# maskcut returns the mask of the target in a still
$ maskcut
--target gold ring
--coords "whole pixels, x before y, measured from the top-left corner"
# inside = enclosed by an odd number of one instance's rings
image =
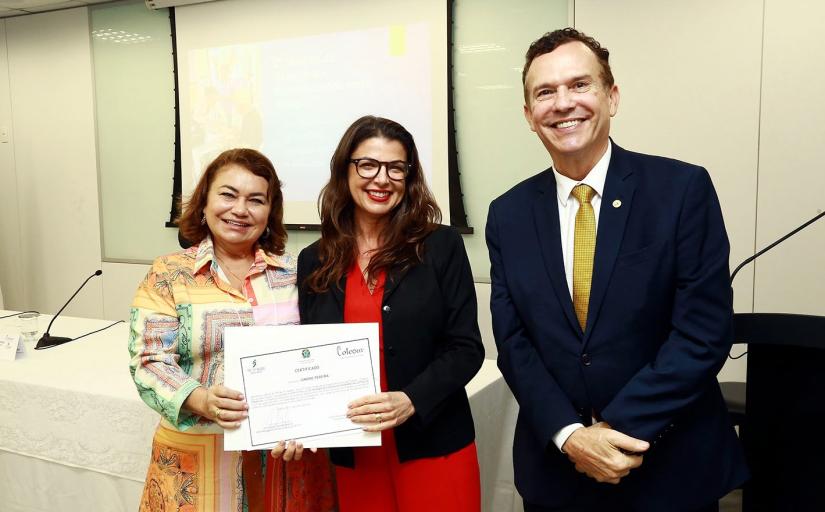
[[[221,415],[222,411],[220,408],[216,407],[215,410],[215,416],[216,420],[221,420]]]
[[[376,418],[378,423],[381,424],[382,422],[382,415],[380,414],[376,414]]]

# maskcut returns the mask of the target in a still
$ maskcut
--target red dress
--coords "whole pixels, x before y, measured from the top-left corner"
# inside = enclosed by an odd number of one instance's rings
[[[398,459],[393,429],[382,430],[382,446],[355,448],[355,469],[336,466],[336,475],[340,512],[409,512],[432,511],[476,512],[480,511],[480,493],[479,470],[475,442],[453,453],[440,457],[417,459],[401,463]],[[370,293],[366,282],[356,262],[347,274],[344,313],[344,323],[379,322],[380,381],[382,391],[387,391],[387,386],[383,347],[383,331],[381,310],[385,277],[383,273],[378,277],[374,292]]]

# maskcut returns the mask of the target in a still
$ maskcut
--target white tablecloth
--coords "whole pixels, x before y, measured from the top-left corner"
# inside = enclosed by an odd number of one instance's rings
[[[160,417],[141,401],[129,374],[127,345],[128,325],[121,323],[105,331],[51,349],[34,351],[33,344],[27,344],[27,353],[13,362],[0,362],[0,508],[4,511],[135,511],[148,464],[152,435]],[[109,321],[61,317],[54,324],[51,334],[74,337],[108,325]],[[18,328],[16,317],[0,320],[0,333],[16,333]],[[39,320],[40,333],[46,329],[50,316],[42,316]],[[0,316],[10,313],[0,311]]]
[[[61,346],[39,351],[27,345],[27,354],[13,362],[0,362],[0,509],[4,512],[75,512],[79,510],[123,512],[136,510],[148,463],[153,433],[160,417],[140,400],[128,370],[128,325],[118,324],[110,329]],[[486,360],[481,371],[467,387],[475,420],[481,473],[483,512],[521,511],[521,501],[513,488],[511,453],[516,405],[493,360]],[[60,317],[52,329],[52,334],[74,337],[107,325],[108,321]],[[13,317],[0,320],[0,334],[18,332],[17,320]],[[40,317],[40,333],[44,331],[50,317]],[[0,310],[0,316],[11,313]]]
[[[483,512],[522,512],[523,508],[522,499],[515,489],[512,462],[513,437],[518,409],[518,405],[502,377],[495,360],[487,359],[479,372],[466,388],[468,393],[476,431],[476,442],[480,468]]]

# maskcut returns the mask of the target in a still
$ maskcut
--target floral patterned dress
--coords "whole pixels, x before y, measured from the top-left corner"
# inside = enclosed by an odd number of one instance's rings
[[[141,398],[162,416],[154,438],[150,463],[139,511],[166,512],[334,512],[336,508],[332,471],[325,451],[305,452],[302,460],[286,463],[274,460],[265,452],[223,452],[223,430],[210,420],[183,410],[182,404],[194,389],[223,383],[223,333],[225,327],[254,325],[256,316],[264,315],[271,324],[298,324],[298,317],[295,259],[288,255],[274,256],[258,248],[255,260],[245,279],[242,293],[232,288],[218,264],[211,239],[207,238],[198,245],[157,259],[138,289],[132,306],[129,345],[131,372]]]

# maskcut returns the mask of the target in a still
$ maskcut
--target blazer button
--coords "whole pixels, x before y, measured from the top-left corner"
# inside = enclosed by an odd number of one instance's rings
[[[389,313],[391,311],[391,307],[388,305],[384,305],[382,308],[383,311],[387,313]]]
[[[581,355],[581,362],[586,366],[590,366],[591,364],[591,358],[589,354],[585,353]]]
[[[395,352],[394,347],[390,346],[386,348],[386,350],[388,355],[393,356],[395,355]]]

